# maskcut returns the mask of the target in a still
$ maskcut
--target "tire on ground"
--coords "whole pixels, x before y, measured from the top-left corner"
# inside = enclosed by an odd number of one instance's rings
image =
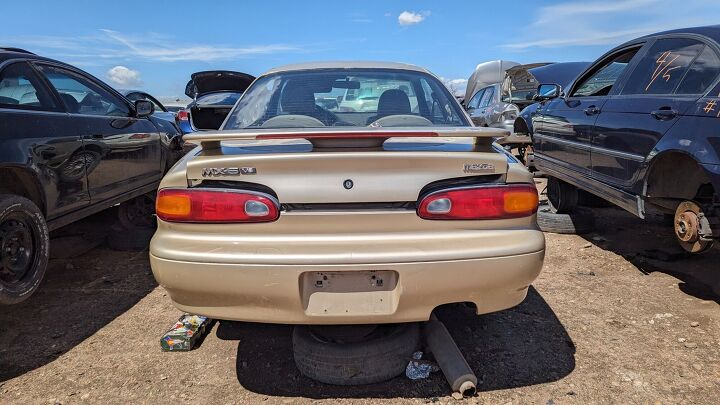
[[[548,206],[556,213],[570,213],[574,211],[578,202],[579,191],[576,187],[553,176],[548,176],[547,187]]]
[[[592,211],[586,208],[580,207],[576,207],[574,211],[566,214],[554,213],[548,205],[541,205],[537,213],[537,222],[540,229],[545,232],[564,234],[582,234],[592,232],[595,227],[595,219]]]
[[[406,323],[393,325],[382,325],[377,328],[387,331],[382,336],[352,343],[334,343],[316,335],[309,326],[301,325],[295,326],[293,333],[293,347],[295,363],[302,374],[314,380],[333,385],[358,385],[375,383],[391,379],[403,373],[413,353],[418,347],[420,336],[418,323]]]
[[[26,198],[8,194],[0,194],[0,241],[5,249],[12,249],[16,253],[21,245],[24,252],[31,245],[30,253],[27,258],[19,260],[27,260],[27,269],[23,275],[15,276],[10,273],[10,256],[5,252],[0,252],[0,304],[6,305],[19,303],[27,299],[37,289],[45,274],[49,256],[49,233],[47,225],[41,211],[33,202]],[[32,242],[28,247],[23,244],[18,245],[17,241],[23,239],[23,235],[27,236]],[[17,261],[12,265],[17,266]]]

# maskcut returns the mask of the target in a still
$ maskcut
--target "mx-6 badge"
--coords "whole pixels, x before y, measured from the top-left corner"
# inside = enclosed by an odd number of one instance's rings
[[[257,174],[257,169],[254,167],[230,167],[228,168],[202,168],[201,173],[203,177],[218,177],[225,176],[248,175],[252,175]]]

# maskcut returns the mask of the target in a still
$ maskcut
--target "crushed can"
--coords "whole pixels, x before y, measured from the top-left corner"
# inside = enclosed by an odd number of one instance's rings
[[[179,319],[160,339],[160,343],[162,351],[187,351],[192,350],[210,328],[212,320],[206,317],[197,315],[183,314]]]

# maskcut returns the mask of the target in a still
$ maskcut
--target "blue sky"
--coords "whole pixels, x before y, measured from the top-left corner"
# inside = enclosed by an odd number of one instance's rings
[[[381,60],[413,63],[427,68],[459,89],[479,62],[496,59],[505,59],[525,63],[547,61],[591,61],[610,48],[626,40],[645,34],[667,29],[720,23],[720,1],[688,0],[492,1],[376,1],[350,2],[328,1],[218,1],[127,1],[110,3],[102,1],[34,1],[28,2],[13,1],[3,5],[4,22],[0,26],[0,45],[22,47],[37,53],[73,64],[119,88],[143,88],[159,97],[180,96],[191,73],[200,70],[221,69],[238,70],[257,75],[271,67],[289,63],[318,60]]]

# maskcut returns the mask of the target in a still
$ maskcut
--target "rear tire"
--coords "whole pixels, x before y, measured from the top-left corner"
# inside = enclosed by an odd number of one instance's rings
[[[0,304],[5,305],[20,303],[30,297],[38,287],[44,276],[49,256],[49,232],[44,218],[41,211],[33,202],[26,198],[8,194],[0,194]]]
[[[293,345],[295,364],[302,374],[310,378],[324,383],[336,385],[357,385],[377,383],[391,379],[403,373],[419,343],[420,337],[419,326],[416,322],[392,325],[380,325],[363,340],[338,343],[317,333],[317,329],[309,326],[301,325],[295,326],[293,333]]]
[[[592,232],[595,228],[595,219],[592,211],[586,208],[581,207],[577,207],[573,212],[565,214],[553,212],[552,208],[548,205],[541,205],[538,210],[537,215],[537,222],[540,229],[545,232],[564,234],[583,234]]]
[[[153,216],[155,209],[153,198],[147,195],[142,195],[122,203],[118,207],[118,221],[123,227],[130,230],[137,229],[153,229],[155,226],[155,220]]]
[[[551,209],[555,213],[564,214],[571,213],[577,207],[578,199],[578,189],[574,186],[570,184],[551,176],[548,176],[547,187],[547,193],[548,203]]]

